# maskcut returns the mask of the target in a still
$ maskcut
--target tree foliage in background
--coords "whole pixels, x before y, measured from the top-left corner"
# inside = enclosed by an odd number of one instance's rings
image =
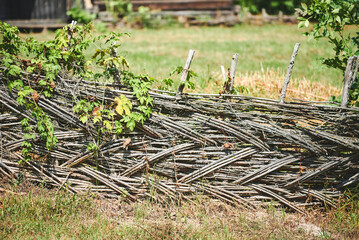
[[[89,13],[83,9],[83,6],[80,0],[76,0],[73,6],[70,10],[66,12],[66,14],[71,20],[75,20],[79,23],[83,24],[87,24],[89,23],[96,18],[96,14],[93,14]]]
[[[301,2],[308,2],[308,0],[300,1],[302,0],[277,0],[273,1],[261,0],[238,0],[235,2],[243,8],[249,9],[248,10],[248,11],[255,14],[260,12],[262,8],[266,9],[266,11],[270,14],[278,14],[279,10],[286,14],[294,14],[296,8],[300,7]]]
[[[106,11],[109,12],[113,13],[115,17],[122,17],[132,13],[132,5],[130,1],[131,0],[105,0]]]
[[[79,23],[83,24],[87,24],[89,23],[97,17],[95,16],[97,15],[88,13],[80,7],[72,7],[68,12],[67,10],[66,15],[70,17],[71,20],[75,20]]]
[[[300,11],[301,17],[297,18],[300,22],[298,26],[301,27],[309,27],[311,21],[314,24],[312,29],[304,34],[315,39],[325,38],[332,44],[335,56],[323,59],[323,63],[328,66],[342,70],[344,73],[349,57],[355,55],[359,55],[359,32],[357,32],[353,35],[346,33],[345,28],[350,25],[359,27],[359,0],[313,0],[308,4],[302,3],[302,7]],[[350,92],[350,100],[353,105],[359,106],[359,89],[358,76],[354,83]],[[338,100],[338,98],[332,98],[332,100]]]

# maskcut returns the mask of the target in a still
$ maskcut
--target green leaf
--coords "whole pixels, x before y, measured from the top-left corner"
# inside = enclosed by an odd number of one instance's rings
[[[302,2],[301,5],[304,11],[307,12],[308,8],[306,3]]]
[[[112,126],[110,122],[111,121],[105,120],[104,119],[103,124],[108,130],[112,130]]]
[[[19,66],[15,65],[11,65],[9,68],[9,69],[7,73],[8,76],[18,76],[20,74],[21,70],[21,68]]]
[[[117,134],[121,134],[123,130],[123,124],[122,126],[121,122],[117,121],[115,121],[115,126],[116,126],[115,130]]]
[[[30,66],[28,68],[27,66],[26,72],[30,73],[34,73],[33,72],[35,68],[36,67]]]
[[[96,125],[97,122],[101,122],[102,120],[102,118],[99,114],[98,116],[96,115],[93,119],[93,121]]]
[[[127,121],[126,127],[130,129],[132,132],[134,129],[136,124],[134,120],[133,119],[131,120],[128,122]]]
[[[21,120],[21,126],[23,126],[23,127],[28,125],[29,119],[27,118],[25,118]]]
[[[44,91],[43,93],[46,98],[50,98],[51,96],[51,95],[50,91]]]
[[[332,10],[332,13],[336,14],[339,13],[340,9],[341,8],[336,8]]]
[[[84,125],[87,121],[88,119],[88,116],[87,115],[83,115],[79,118],[80,120]]]
[[[340,16],[336,16],[336,21],[341,24],[341,20]]]

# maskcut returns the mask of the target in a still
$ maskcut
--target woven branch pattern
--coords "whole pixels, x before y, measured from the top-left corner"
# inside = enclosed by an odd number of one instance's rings
[[[90,96],[109,102],[121,94],[133,100],[133,93],[127,88],[118,84],[99,83],[77,80],[57,79],[52,100],[40,98],[38,103],[55,123],[55,134],[59,141],[57,148],[48,153],[42,141],[37,138],[33,153],[43,161],[36,160],[19,165],[21,145],[23,134],[20,121],[25,116],[32,120],[32,115],[16,103],[16,95],[9,92],[3,77],[0,87],[0,129],[1,133],[0,176],[11,178],[20,178],[23,174],[26,179],[35,182],[45,181],[47,185],[66,189],[71,193],[88,192],[96,192],[108,197],[122,196],[129,200],[134,201],[148,197],[160,201],[179,198],[189,201],[197,194],[205,194],[229,203],[238,203],[249,208],[255,208],[273,201],[300,212],[307,206],[326,204],[334,206],[346,186],[352,186],[359,181],[358,171],[359,153],[359,109],[299,103],[281,104],[275,100],[241,96],[208,94],[183,94],[181,99],[176,98],[176,93],[152,91],[151,95],[154,99],[153,116],[142,125],[138,124],[133,132],[126,131],[119,136],[114,135],[99,141],[103,142],[97,158],[85,148],[96,133],[94,126],[84,124],[73,114],[72,107],[74,94],[79,98]],[[106,88],[105,95],[97,88]],[[46,162],[40,157],[46,155]],[[130,139],[129,145],[124,143]],[[154,191],[163,194],[153,194]]]

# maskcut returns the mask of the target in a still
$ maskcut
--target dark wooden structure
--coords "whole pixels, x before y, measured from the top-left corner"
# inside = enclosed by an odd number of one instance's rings
[[[229,25],[233,25],[238,22],[238,18],[236,17],[237,11],[233,0],[208,0],[210,1],[202,0],[156,0],[152,1],[148,0],[130,0],[133,6],[133,10],[136,11],[142,6],[147,7],[151,10],[151,15],[157,17],[169,16],[180,19],[180,22],[187,24],[195,25],[199,24],[214,25],[224,24]],[[101,12],[106,11],[106,5],[104,0],[94,0],[93,3],[96,8],[100,13],[99,18],[104,21],[107,21],[106,14],[103,15],[106,17],[101,17]],[[211,21],[197,21],[197,18],[202,16],[211,17]]]
[[[232,10],[234,5],[233,0],[208,0],[210,1],[202,0],[157,0],[153,1],[145,0],[132,0],[131,2],[133,5],[133,9],[136,10],[141,6],[149,7],[152,10],[173,11],[196,10],[202,10],[200,11],[209,10]],[[102,0],[95,0],[93,4],[99,6],[100,10],[105,10],[105,2]]]
[[[153,1],[145,0],[132,0],[133,7],[136,9],[140,6],[145,6],[151,9],[160,9],[165,11],[188,10],[229,10],[233,8],[233,0],[177,0],[157,0]]]
[[[7,22],[10,24],[15,25],[21,28],[56,28],[64,26],[67,22],[67,18],[66,11],[70,9],[74,0],[2,0],[0,11],[0,20]]]

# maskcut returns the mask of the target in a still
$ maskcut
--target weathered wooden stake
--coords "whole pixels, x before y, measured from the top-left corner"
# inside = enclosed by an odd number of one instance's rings
[[[287,71],[286,76],[284,80],[280,97],[280,103],[284,103],[285,98],[287,89],[290,79],[294,65],[295,61],[295,59],[297,55],[299,49],[300,43],[296,43],[296,44],[293,51],[289,65]]]
[[[222,77],[224,81],[227,81],[227,78],[224,66],[222,64],[221,67]]]
[[[359,65],[359,60],[358,56],[353,56],[349,58],[348,61],[344,77],[344,84],[342,93],[341,106],[342,107],[347,107],[349,98],[349,92],[352,85],[356,77],[358,71]]]
[[[278,16],[278,20],[281,24],[283,21],[283,12],[281,11],[279,11]]]
[[[73,20],[71,23],[70,29],[71,31],[68,35],[68,40],[70,41],[72,37],[72,32],[75,25],[76,27],[77,21]]]
[[[187,60],[182,72],[181,81],[177,91],[176,97],[179,98],[181,98],[181,95],[183,91],[190,67],[192,60],[194,56],[195,50],[190,49],[189,52]]]
[[[234,54],[232,58],[232,62],[230,72],[230,76],[231,80],[229,88],[229,93],[232,94],[234,81],[236,69],[239,54],[235,53],[237,54]]]

